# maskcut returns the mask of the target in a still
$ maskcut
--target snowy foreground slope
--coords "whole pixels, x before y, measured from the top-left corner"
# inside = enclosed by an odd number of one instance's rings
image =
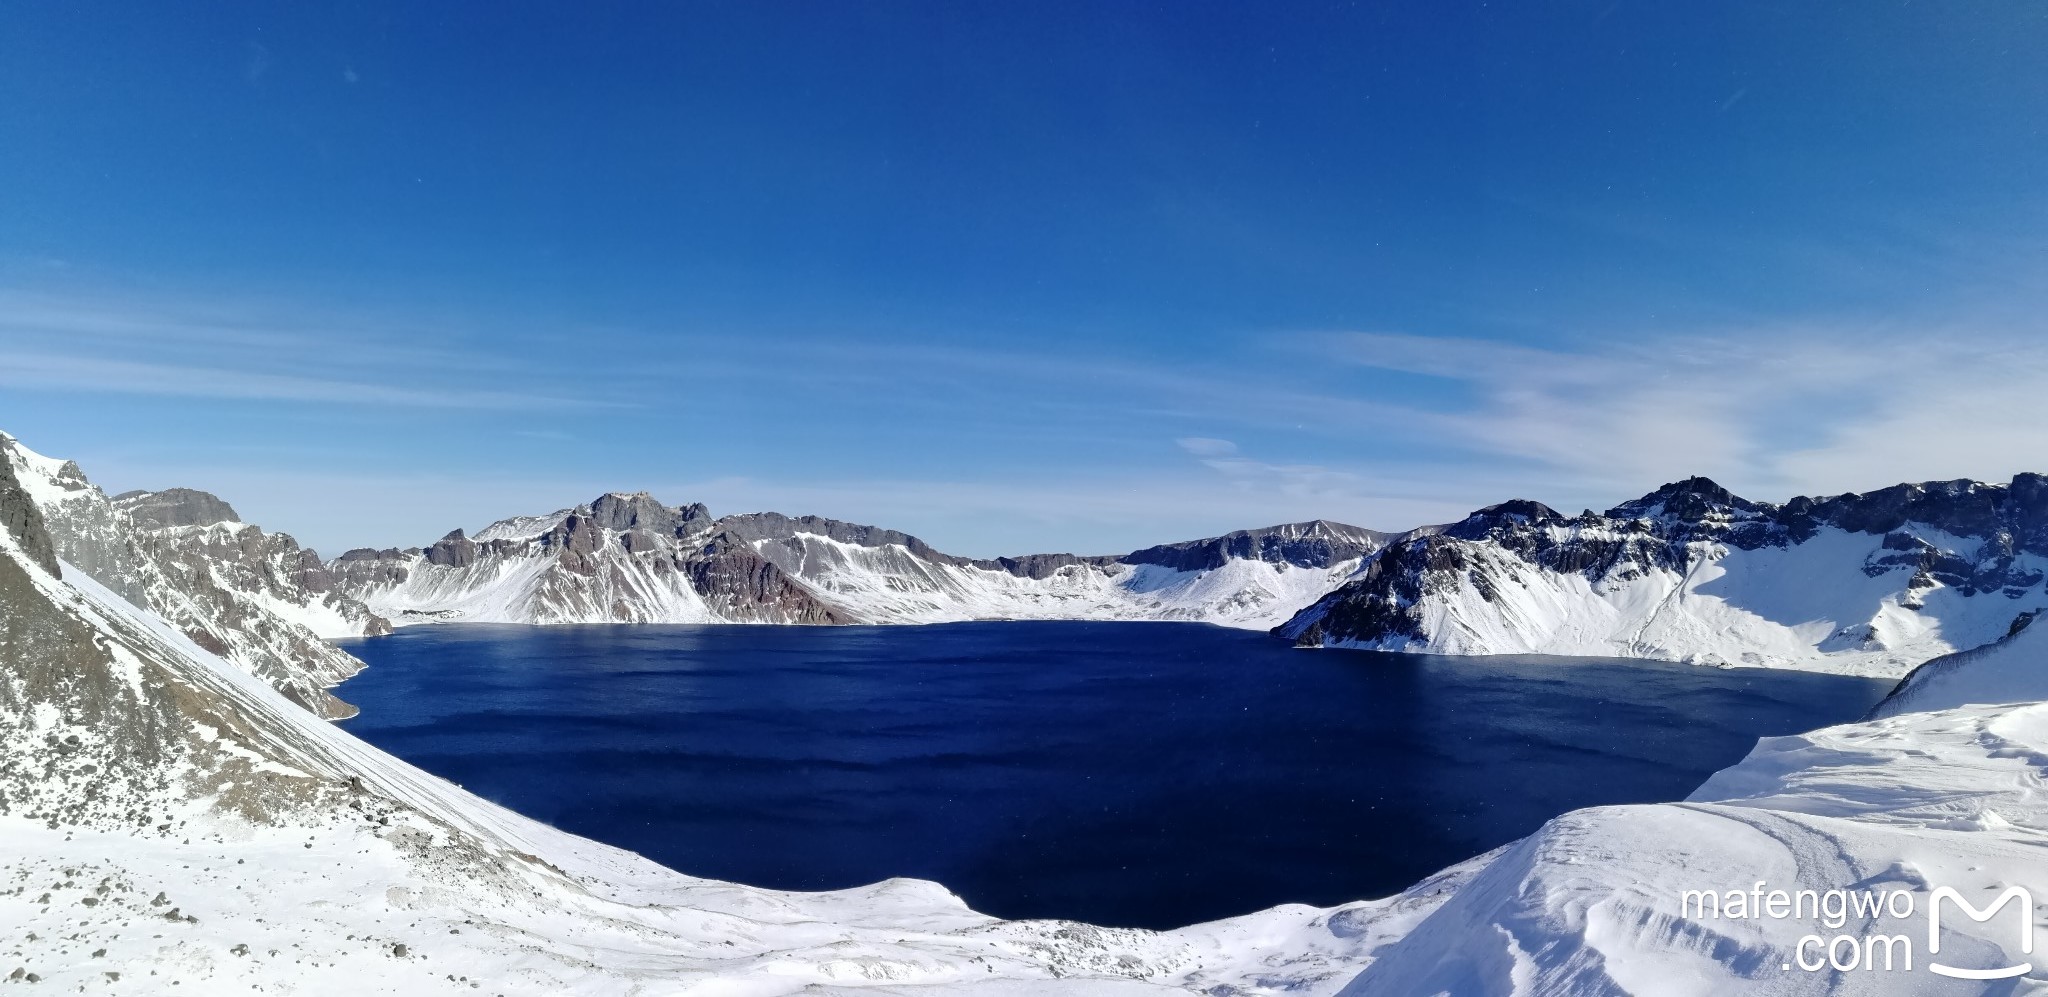
[[[762,513],[713,518],[702,504],[669,508],[645,493],[608,493],[585,505],[547,515],[503,519],[470,536],[457,529],[426,549],[353,550],[327,564],[339,586],[397,624],[448,621],[546,623],[628,622],[923,623],[982,619],[1144,619],[1200,621],[1263,629],[1283,621],[1351,576],[1389,538],[1373,531],[1321,521],[1264,528],[1112,556],[1042,555],[979,561],[946,554],[905,533],[827,519]]]
[[[1876,718],[1908,712],[1944,709],[1975,703],[2012,703],[2048,700],[2048,625],[2034,625],[2040,617],[2029,615],[2016,623],[2011,633],[1993,643],[1933,659],[1915,668],[1871,714]]]
[[[1984,645],[2009,633],[2017,619],[2048,605],[2048,478],[2026,473],[2005,486],[1963,481],[1927,483],[1775,505],[1744,500],[1702,478],[1679,482],[1602,514],[1563,515],[1537,502],[1519,501],[1488,507],[1451,526],[1398,538],[1368,561],[1356,577],[1306,608],[1276,631],[1302,645],[1468,654],[1533,653],[1657,658],[1716,664],[1798,668],[1880,676],[1899,675],[1932,657]]]
[[[1464,875],[1455,869],[1398,898],[1325,910],[1295,906],[1164,933],[1051,922],[1004,922],[973,913],[935,884],[904,879],[828,894],[782,893],[692,878],[519,817],[367,746],[58,557],[59,546],[10,461],[0,461],[0,981],[55,993],[485,994],[1092,993],[1332,993],[1389,937],[1426,914]]]
[[[301,548],[288,534],[271,534],[239,521],[230,505],[211,495],[186,489],[130,493],[110,499],[90,482],[75,463],[42,456],[0,432],[0,457],[38,508],[59,556],[122,598],[169,621],[186,637],[267,681],[321,716],[340,719],[356,712],[326,691],[361,668],[359,661],[330,645],[325,638],[387,633],[390,624],[336,589],[316,553]]]
[[[1348,995],[1599,995],[2048,994],[2048,953],[2029,950],[2048,903],[2048,704],[2028,703],[1915,713],[1762,741],[1746,760],[1713,776],[1684,803],[1598,808],[1565,814],[1483,864],[1452,898],[1393,944],[1342,992]],[[1980,924],[1945,899],[1937,922],[1934,890],[1951,889],[1981,913],[2012,886],[2031,893]],[[1933,966],[1967,971],[2029,967],[2013,978],[1988,981],[1951,978]],[[1689,890],[1718,893],[1711,914]],[[1732,903],[1732,891],[1762,897]]]

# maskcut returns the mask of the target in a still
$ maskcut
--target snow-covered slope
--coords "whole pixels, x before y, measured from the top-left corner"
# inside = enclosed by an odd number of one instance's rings
[[[921,623],[981,619],[1119,619],[1192,620],[1255,628],[1271,627],[1341,583],[1387,538],[1374,532],[1322,521],[1247,531],[1108,558],[1055,554],[979,561],[945,554],[906,533],[826,519],[763,513],[713,519],[701,504],[670,509],[648,495],[610,493],[575,509],[498,521],[468,538],[459,529],[424,550],[352,550],[328,565],[343,588],[398,624],[449,620],[536,623],[626,622]]]
[[[2009,634],[1990,644],[1936,658],[1916,667],[1870,715],[1876,717],[1978,704],[2048,701],[2048,625],[2035,625],[2039,615],[2026,615],[2017,621]]]
[[[1990,644],[1937,658],[1916,669],[1863,722],[1761,741],[1743,761],[1712,776],[1682,803],[1597,808],[1564,814],[1521,842],[1459,867],[1466,877],[1448,901],[1377,951],[1375,961],[1341,992],[1355,997],[1420,994],[1491,995],[2042,995],[2048,988],[2034,944],[2048,896],[2048,629],[2024,613]],[[1996,503],[2015,546],[2027,544],[2025,515],[2005,496]],[[2015,888],[2020,901],[1986,914]]]
[[[0,461],[0,928],[8,983],[54,993],[485,994],[842,994],[846,993],[1141,994],[1186,990],[1217,994],[1328,994],[1368,961],[1373,950],[1424,918],[1477,867],[1455,868],[1400,897],[1328,910],[1294,906],[1164,933],[1055,922],[1004,922],[973,913],[935,884],[901,879],[829,894],[784,893],[692,878],[519,817],[383,754],[302,710],[274,689],[60,558],[41,511],[7,461]]]
[[[1713,776],[1683,803],[1597,808],[1566,814],[1484,863],[1449,901],[1392,944],[1343,993],[1350,995],[1642,995],[2041,994],[2043,973],[1989,982],[1945,977],[1929,965],[1984,971],[2040,961],[2022,946],[2041,918],[2023,905],[1980,923],[1944,899],[1942,919],[1930,926],[1936,890],[1948,888],[1981,911],[2015,885],[2048,902],[2048,796],[2040,775],[2048,759],[2048,704],[2034,703],[1914,713],[1762,741],[1744,761]],[[1717,894],[1710,909],[1688,890]],[[1752,892],[1738,910],[1728,894]],[[1930,929],[1938,928],[1939,952],[1929,944]]]
[[[1674,484],[1603,514],[1562,515],[1536,502],[1518,501],[1490,507],[1439,531],[1406,536],[1388,546],[1353,580],[1319,600],[1276,631],[1300,644],[1464,654],[1525,653],[1625,656],[1895,676],[1936,655],[1983,645],[2008,633],[2017,617],[2048,605],[2048,478],[2022,474],[2009,485],[1954,482],[1902,485],[1867,494],[1794,500],[1781,506],[1746,501],[1701,478]]]
[[[270,534],[237,520],[229,505],[206,493],[177,488],[160,493],[134,492],[109,500],[73,463],[45,457],[0,433],[0,457],[38,507],[60,557],[123,598],[172,622],[185,636],[269,682],[317,714],[331,718],[353,715],[354,710],[326,691],[361,668],[359,661],[327,643],[325,637],[371,635],[388,632],[390,624],[335,588],[320,558],[284,534]]]

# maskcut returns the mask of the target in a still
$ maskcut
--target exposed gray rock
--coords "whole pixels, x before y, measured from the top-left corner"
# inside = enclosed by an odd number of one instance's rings
[[[424,554],[428,563],[449,567],[465,567],[475,562],[477,554],[477,545],[466,537],[462,529],[456,529],[428,548]]]
[[[0,432],[0,459],[16,466],[23,487],[28,487],[32,478],[39,486],[31,490],[40,506],[47,534],[57,558],[81,571],[135,604],[144,604],[144,570],[130,549],[128,524],[99,489],[88,481],[76,463],[40,457],[6,434]]]
[[[790,624],[834,625],[854,622],[851,616],[821,599],[739,538],[721,534],[686,563],[691,583],[709,605],[733,622],[770,622]]]
[[[27,557],[53,576],[60,574],[55,545],[47,530],[40,508],[22,485],[15,473],[11,461],[0,461],[0,526],[21,548]]]
[[[211,493],[185,488],[172,488],[161,491],[129,491],[113,497],[113,504],[139,525],[149,528],[208,525],[240,522],[240,518],[229,504]]]

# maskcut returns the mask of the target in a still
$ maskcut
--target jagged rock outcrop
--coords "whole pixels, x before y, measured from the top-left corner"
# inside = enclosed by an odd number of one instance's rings
[[[343,589],[396,621],[894,623],[1003,618],[1173,619],[1268,627],[1335,586],[1385,541],[1383,534],[1322,521],[1273,527],[1113,556],[1045,554],[978,560],[947,554],[904,532],[813,516],[754,513],[714,519],[702,504],[669,508],[645,493],[610,493],[570,510],[498,521],[469,537],[458,529],[425,549],[353,550],[328,565]]]
[[[706,606],[722,619],[735,622],[778,622],[821,625],[839,625],[855,622],[851,616],[821,600],[750,545],[736,537],[720,533],[698,551],[697,556],[689,560],[687,569],[692,587],[706,598]]]
[[[0,463],[8,463],[21,490],[39,509],[55,557],[124,599],[173,623],[184,637],[256,675],[319,716],[341,719],[355,710],[326,691],[361,668],[360,662],[327,642],[326,637],[389,633],[389,623],[337,589],[324,560],[289,537],[239,522],[229,504],[209,494],[188,489],[127,493],[111,501],[71,462],[48,459],[0,433]]]
[[[129,600],[141,603],[145,598],[143,569],[132,550],[130,526],[95,485],[91,485],[75,462],[46,458],[27,449],[9,435],[0,432],[0,458],[15,467],[17,480],[37,504],[47,528],[47,536],[55,555]]]
[[[2048,604],[2048,479],[2025,473],[2006,485],[1958,481],[1900,485],[1870,493],[1794,499],[1781,505],[1745,500],[1704,477],[1676,482],[1602,513],[1567,516],[1536,502],[1518,501],[1492,506],[1439,530],[1400,537],[1377,555],[1358,576],[1309,607],[1275,631],[1301,644],[1462,653],[1543,653],[1617,655],[1896,674],[1934,656],[1984,643],[2004,635],[2015,616]]]
[[[55,542],[49,533],[41,510],[15,472],[11,461],[0,460],[0,528],[13,538],[22,555],[53,576],[60,574]]]

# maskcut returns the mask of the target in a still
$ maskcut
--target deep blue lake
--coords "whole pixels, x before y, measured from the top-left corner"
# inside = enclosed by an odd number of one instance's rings
[[[1743,757],[1756,738],[1855,719],[1892,683],[1785,672],[1595,659],[1439,657],[1294,649],[1261,633],[1167,623],[973,623],[922,627],[620,626],[419,626],[345,646],[372,666],[337,691],[363,710],[345,728],[384,749],[520,812],[696,875],[797,890],[842,888],[900,875],[937,880],[985,913],[1009,917],[1062,917],[1120,926],[1172,927],[1293,901],[1321,905],[1394,893],[1442,867],[1528,833],[1553,815],[1582,806],[1682,799],[1711,772]]]

